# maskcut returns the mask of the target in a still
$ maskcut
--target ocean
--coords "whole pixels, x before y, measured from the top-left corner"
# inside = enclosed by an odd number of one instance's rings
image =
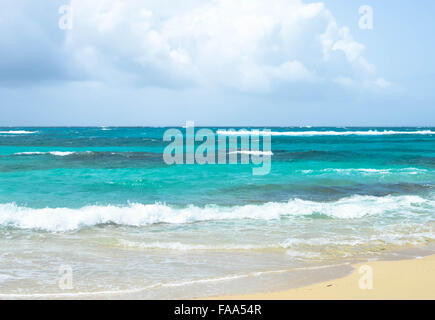
[[[147,299],[186,298],[285,289],[335,277],[350,272],[352,262],[413,257],[434,252],[435,222],[435,128],[372,128],[315,127],[244,128],[259,131],[271,129],[271,166],[268,175],[252,175],[254,164],[165,164],[162,154],[169,142],[162,141],[167,128],[135,127],[48,127],[20,128],[2,127],[0,131],[0,298],[134,298]],[[232,128],[208,128],[218,133]]]

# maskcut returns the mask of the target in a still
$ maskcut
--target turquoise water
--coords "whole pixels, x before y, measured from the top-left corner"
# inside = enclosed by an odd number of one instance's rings
[[[435,128],[272,128],[271,172],[263,176],[253,176],[253,164],[201,165],[166,165],[161,154],[168,143],[161,140],[166,128],[0,128],[0,294],[9,295],[109,295],[127,294],[145,298],[188,297],[219,293],[231,293],[244,281],[242,286],[257,291],[259,286],[275,288],[282,279],[270,275],[294,272],[308,268],[343,264],[360,259],[377,258],[403,249],[420,248],[433,242],[435,222]],[[70,265],[74,273],[74,289],[62,290],[56,285],[59,265]],[[230,128],[209,128],[216,132]]]

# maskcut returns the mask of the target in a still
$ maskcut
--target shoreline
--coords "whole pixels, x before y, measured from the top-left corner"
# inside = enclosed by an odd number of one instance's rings
[[[389,300],[402,300],[407,299],[416,300],[420,299],[425,300],[431,300],[435,299],[435,255],[430,255],[425,257],[406,260],[381,261],[377,261],[354,264],[352,273],[344,277],[299,288],[280,291],[249,294],[209,297],[204,298],[210,300],[350,300],[354,299],[361,300],[380,300],[384,299]],[[370,290],[370,272],[372,272],[372,287]],[[367,288],[361,289],[360,284]]]

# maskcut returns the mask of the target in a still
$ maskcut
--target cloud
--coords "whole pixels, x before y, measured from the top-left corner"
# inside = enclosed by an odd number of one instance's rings
[[[311,85],[315,83],[356,84],[370,81],[382,89],[388,87],[388,82],[377,75],[375,66],[367,61],[364,56],[365,46],[353,39],[350,30],[344,26],[339,26],[331,12],[321,2],[306,4],[299,0],[208,0],[192,0],[175,4],[171,1],[144,0],[105,0],[87,1],[73,0],[74,23],[72,31],[43,30],[46,34],[63,32],[64,41],[57,40],[43,47],[54,57],[51,66],[54,70],[52,76],[67,79],[75,77],[93,81],[133,84],[137,86],[176,87],[199,87],[225,89],[249,92],[272,92],[278,88],[300,84]],[[63,67],[55,60],[68,59],[68,66]],[[32,57],[26,56],[23,60],[32,61]]]
[[[375,82],[374,80],[374,84],[381,88],[387,88],[391,86],[391,83],[382,78],[378,78],[378,80],[377,78]]]
[[[350,87],[355,85],[355,83],[351,78],[342,76],[340,76],[333,79],[333,82],[341,85],[344,86]]]
[[[325,49],[330,49],[333,51],[342,51],[346,57],[349,62],[353,62],[360,58],[365,47],[361,44],[353,40],[349,30],[347,27],[343,27],[340,29],[335,30],[340,38],[336,41],[331,43],[333,47]],[[331,25],[336,26],[335,20]]]

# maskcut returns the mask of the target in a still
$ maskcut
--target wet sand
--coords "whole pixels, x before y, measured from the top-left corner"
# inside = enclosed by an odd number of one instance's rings
[[[213,297],[208,299],[229,299],[252,300],[256,299],[299,300],[312,299],[316,300],[331,299],[335,300],[352,299],[373,299],[377,300],[382,299],[394,300],[399,299],[421,299],[430,300],[435,299],[435,255],[410,260],[390,261],[380,261],[363,263],[354,265],[354,271],[346,277],[328,281],[300,288],[282,291],[230,296]]]

